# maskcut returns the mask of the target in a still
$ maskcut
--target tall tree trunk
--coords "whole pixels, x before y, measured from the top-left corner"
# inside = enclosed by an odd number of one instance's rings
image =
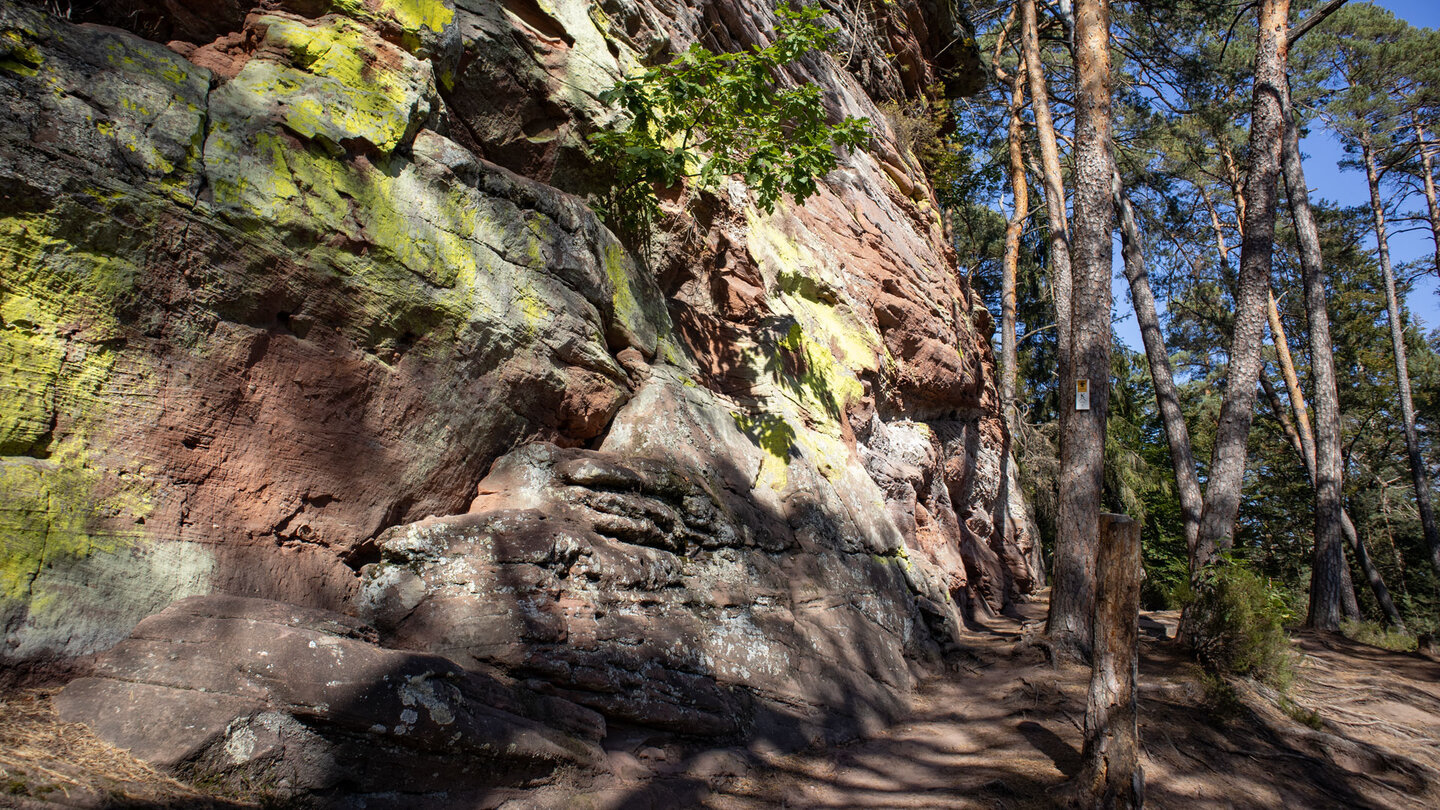
[[[1057,321],[1057,354],[1061,369],[1066,366],[1070,352],[1070,308],[1072,276],[1069,246],[1069,226],[1066,214],[1065,196],[1058,144],[1040,53],[1035,0],[1019,0],[1021,12],[1022,48],[1041,156],[1042,180],[1045,198],[1049,233],[1049,259],[1052,272],[1052,288],[1055,300]]]
[[[1069,247],[1069,225],[1067,220],[1064,187],[1058,144],[1040,52],[1035,0],[1019,0],[1021,13],[1021,43],[1041,157],[1041,171],[1046,207],[1049,237],[1048,250],[1057,327],[1057,359],[1062,372],[1069,360],[1072,274]],[[1066,412],[1061,407],[1061,427],[1065,424]]]
[[[1316,481],[1313,460],[1307,460],[1299,433],[1288,415],[1285,405],[1266,375],[1262,373],[1260,382],[1274,416],[1306,474],[1307,479],[1314,488]],[[1342,558],[1342,563],[1337,572],[1326,571],[1325,576],[1339,575],[1338,591],[1343,614],[1346,618],[1359,619],[1361,614],[1349,569]],[[1354,548],[1360,540],[1347,516],[1342,511],[1342,525],[1349,527],[1347,537]],[[1369,558],[1363,546],[1358,546],[1357,556],[1369,563]],[[1312,569],[1312,586],[1316,574]]]
[[[1114,167],[1110,144],[1110,111],[1109,0],[1084,0],[1077,4],[1075,41],[1077,82],[1074,159],[1075,163],[1074,218],[1071,243],[1072,288],[1070,362],[1061,373],[1061,410],[1070,412],[1061,434],[1061,460],[1056,549],[1056,577],[1052,592],[1048,632],[1058,646],[1086,651],[1090,649],[1094,613],[1096,556],[1099,543],[1099,518],[1104,476],[1104,446],[1109,393],[1112,296],[1111,292],[1113,213],[1111,186]],[[1089,409],[1075,410],[1076,382],[1088,381]]]
[[[1322,250],[1314,214],[1310,204],[1287,81],[1282,98],[1285,118],[1283,166],[1289,202],[1299,242],[1315,397],[1316,431],[1310,443],[1314,453],[1309,465],[1315,489],[1315,558],[1312,567],[1311,606],[1307,621],[1317,627],[1317,596],[1327,600],[1329,584],[1320,582],[1322,573],[1335,564],[1336,526],[1348,540],[1371,589],[1390,622],[1403,630],[1404,624],[1383,581],[1353,523],[1343,506],[1343,451],[1337,383],[1330,332]],[[1341,552],[1340,568],[1348,574]]]
[[[1395,361],[1405,440],[1423,531],[1430,553],[1432,566],[1440,574],[1440,535],[1437,531],[1428,478],[1421,455],[1408,373],[1408,362],[1394,276],[1389,253],[1385,219],[1379,188],[1379,173],[1373,150],[1367,138],[1362,144],[1362,156],[1366,171],[1380,262],[1385,283],[1388,315]]]
[[[1203,503],[1193,450],[1163,336],[1154,297],[1149,283],[1140,230],[1118,171],[1113,174],[1113,195],[1122,237],[1124,269],[1142,338],[1175,473],[1187,548],[1193,557]]]
[[[1260,367],[1265,324],[1265,309],[1273,251],[1275,216],[1283,125],[1280,97],[1287,57],[1286,30],[1290,0],[1262,0],[1260,11],[1250,135],[1250,172],[1244,194],[1247,203],[1226,391],[1217,428],[1215,459],[1210,471],[1197,545],[1198,558],[1204,563],[1212,562],[1220,549],[1233,543]]]
[[[1003,262],[1001,298],[1001,398],[1006,425],[1013,434],[1017,417],[1015,405],[1017,369],[1018,365],[1016,325],[1016,279],[1024,224],[1029,214],[1029,194],[1023,156],[1023,134],[1021,114],[1025,101],[1024,76],[1018,71],[1011,79],[1010,117],[1008,131],[1009,168],[1013,195],[1013,210],[1006,229]]]
[[[1045,197],[1049,238],[1048,250],[1057,326],[1057,358],[1060,371],[1060,428],[1062,436],[1068,432],[1069,410],[1065,406],[1068,369],[1070,365],[1072,328],[1071,323],[1072,277],[1069,232],[1057,138],[1040,53],[1035,0],[1020,0],[1021,43],[1041,157],[1042,181]],[[1067,542],[1057,539],[1052,580],[1053,585],[1047,630],[1063,641],[1073,641],[1088,647],[1090,620],[1088,607],[1093,589],[1093,547],[1088,559],[1083,555],[1077,555]]]
[[[1417,118],[1414,122],[1414,129],[1422,165],[1422,179],[1424,192],[1435,251],[1434,271],[1440,275],[1440,204],[1437,200],[1436,184],[1434,178],[1434,157],[1426,137],[1427,133]]]
[[[1012,76],[1005,77],[996,58],[997,74],[1011,83],[1008,135],[1009,167],[1013,197],[1013,209],[1006,228],[1003,262],[1001,300],[1001,347],[1000,392],[1008,445],[1001,458],[1000,494],[997,515],[997,530],[1008,538],[1013,531],[1010,510],[1010,494],[1014,485],[1013,441],[1018,427],[1018,415],[1016,405],[1016,383],[1018,370],[1016,299],[1016,279],[1024,224],[1029,214],[1029,191],[1024,162],[1021,112],[1024,106],[1024,89],[1025,77],[1023,66]],[[1004,31],[997,41],[997,53],[1004,36]],[[1009,28],[1011,20],[1007,18],[1005,30]]]
[[[1313,556],[1310,606],[1313,612],[1316,606],[1313,596],[1318,593],[1324,598],[1330,598],[1332,591],[1339,596],[1343,618],[1360,619],[1360,612],[1342,545],[1337,566],[1325,544],[1336,540],[1324,533],[1321,526],[1327,526],[1333,531],[1336,525],[1328,510],[1328,504],[1322,505],[1317,475],[1315,441],[1304,394],[1301,389],[1272,286],[1268,293],[1267,311],[1273,343],[1291,406],[1295,414],[1295,427],[1291,428],[1296,450],[1306,472],[1307,478],[1316,492],[1316,545]],[[1262,372],[1261,379],[1269,393],[1278,401]],[[1331,580],[1339,583],[1331,589]]]

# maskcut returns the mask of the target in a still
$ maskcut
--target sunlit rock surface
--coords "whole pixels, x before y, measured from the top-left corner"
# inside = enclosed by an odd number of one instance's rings
[[[1004,485],[1010,445],[999,415],[987,314],[958,271],[928,182],[875,105],[978,81],[962,10],[943,0],[900,0],[843,20],[834,53],[806,56],[789,78],[821,84],[832,113],[872,119],[872,148],[848,154],[808,202],[761,213],[743,183],[666,197],[666,216],[644,249],[628,249],[583,202],[598,176],[585,159],[583,133],[617,123],[596,97],[622,73],[700,43],[717,51],[763,43],[776,18],[760,0],[224,0],[129,0],[87,21],[57,19],[35,4],[0,1],[0,328],[0,660],[12,671],[95,669],[69,691],[73,713],[129,747],[150,732],[85,710],[129,682],[223,699],[210,735],[192,745],[150,740],[167,767],[252,768],[217,755],[247,730],[288,728],[331,754],[367,732],[238,685],[204,692],[129,672],[137,648],[178,639],[220,609],[169,609],[166,641],[146,618],[182,597],[354,617],[368,629],[344,637],[360,660],[444,660],[445,677],[493,685],[488,697],[457,697],[571,751],[535,762],[604,769],[585,747],[619,727],[726,738],[761,735],[791,746],[851,736],[891,717],[916,678],[963,641],[968,611],[996,611],[1042,586],[1038,543],[1017,488]],[[166,678],[212,669],[234,649],[183,645]],[[386,742],[421,758],[434,748],[391,733]],[[481,722],[463,744],[484,746]]]

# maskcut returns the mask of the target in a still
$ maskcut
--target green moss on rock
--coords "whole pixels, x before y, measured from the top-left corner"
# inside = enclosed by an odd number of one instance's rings
[[[409,141],[430,115],[435,89],[430,63],[417,60],[380,39],[370,29],[344,17],[328,17],[312,23],[266,15],[255,22],[264,32],[264,44],[290,54],[289,66],[262,59],[250,60],[235,80],[241,89],[273,105],[274,113],[293,133],[319,141],[336,154],[345,152],[344,144],[353,140],[365,140],[385,156]]]
[[[454,9],[440,0],[332,0],[332,6],[338,11],[359,20],[375,23],[391,23],[418,35],[424,29],[438,34],[454,21]]]
[[[838,362],[829,348],[811,339],[797,322],[779,342],[780,348],[790,352],[797,362],[798,373],[785,375],[792,380],[792,388],[798,396],[799,404],[814,414],[828,416],[830,420],[839,420],[850,403],[863,395],[863,387],[854,374]]]
[[[34,77],[43,63],[43,57],[39,50],[29,45],[18,30],[0,31],[0,70],[28,77]]]

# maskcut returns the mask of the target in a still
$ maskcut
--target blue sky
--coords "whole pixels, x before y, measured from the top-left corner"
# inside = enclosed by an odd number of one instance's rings
[[[1364,173],[1354,170],[1341,170],[1337,165],[1344,157],[1340,144],[1317,124],[1302,142],[1307,183],[1311,188],[1312,199],[1326,199],[1346,206],[1368,204],[1368,193]],[[1407,304],[1413,317],[1420,322],[1426,332],[1440,327],[1440,278],[1427,273],[1417,279],[1407,298]],[[1371,0],[1417,27],[1440,28],[1440,0]],[[1397,233],[1392,228],[1389,240],[1393,262],[1397,265],[1406,261],[1434,255],[1434,244],[1428,227]],[[1142,352],[1143,346],[1128,298],[1128,288],[1122,276],[1117,274],[1114,289],[1116,317],[1124,319],[1116,324],[1116,330],[1128,346]],[[1424,198],[1417,198],[1410,207],[1424,211]],[[1374,249],[1373,234],[1368,243]]]

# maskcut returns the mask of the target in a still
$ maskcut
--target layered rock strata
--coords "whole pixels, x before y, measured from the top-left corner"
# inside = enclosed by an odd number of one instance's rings
[[[872,148],[847,154],[810,201],[762,213],[744,183],[667,195],[663,219],[642,249],[627,248],[583,202],[598,180],[583,151],[584,133],[619,123],[596,96],[622,74],[698,44],[727,51],[766,41],[776,16],[761,0],[225,0],[126,0],[61,20],[34,3],[0,6],[0,554],[0,657],[10,668],[98,659],[96,679],[72,685],[72,712],[131,745],[124,720],[86,713],[80,694],[182,686],[132,670],[134,650],[175,641],[241,609],[221,600],[202,610],[164,606],[185,596],[230,595],[296,618],[266,620],[300,640],[323,610],[370,623],[338,634],[361,661],[433,661],[473,714],[467,745],[477,752],[498,717],[563,747],[577,768],[602,734],[629,727],[715,737],[764,734],[790,746],[851,735],[891,716],[918,673],[963,639],[966,611],[997,610],[1041,585],[1038,540],[1004,471],[1013,466],[995,392],[988,317],[957,270],[929,184],[876,105],[973,81],[963,19],[951,2],[835,3],[838,51],[806,57],[783,80],[820,83],[832,114],[870,118]],[[231,679],[225,724],[166,763],[217,763],[233,729],[295,723],[341,747],[367,732],[296,707],[318,705]],[[178,645],[202,671],[234,651]],[[424,754],[429,744],[382,729],[384,743]],[[579,733],[575,718],[593,718],[605,732]]]

